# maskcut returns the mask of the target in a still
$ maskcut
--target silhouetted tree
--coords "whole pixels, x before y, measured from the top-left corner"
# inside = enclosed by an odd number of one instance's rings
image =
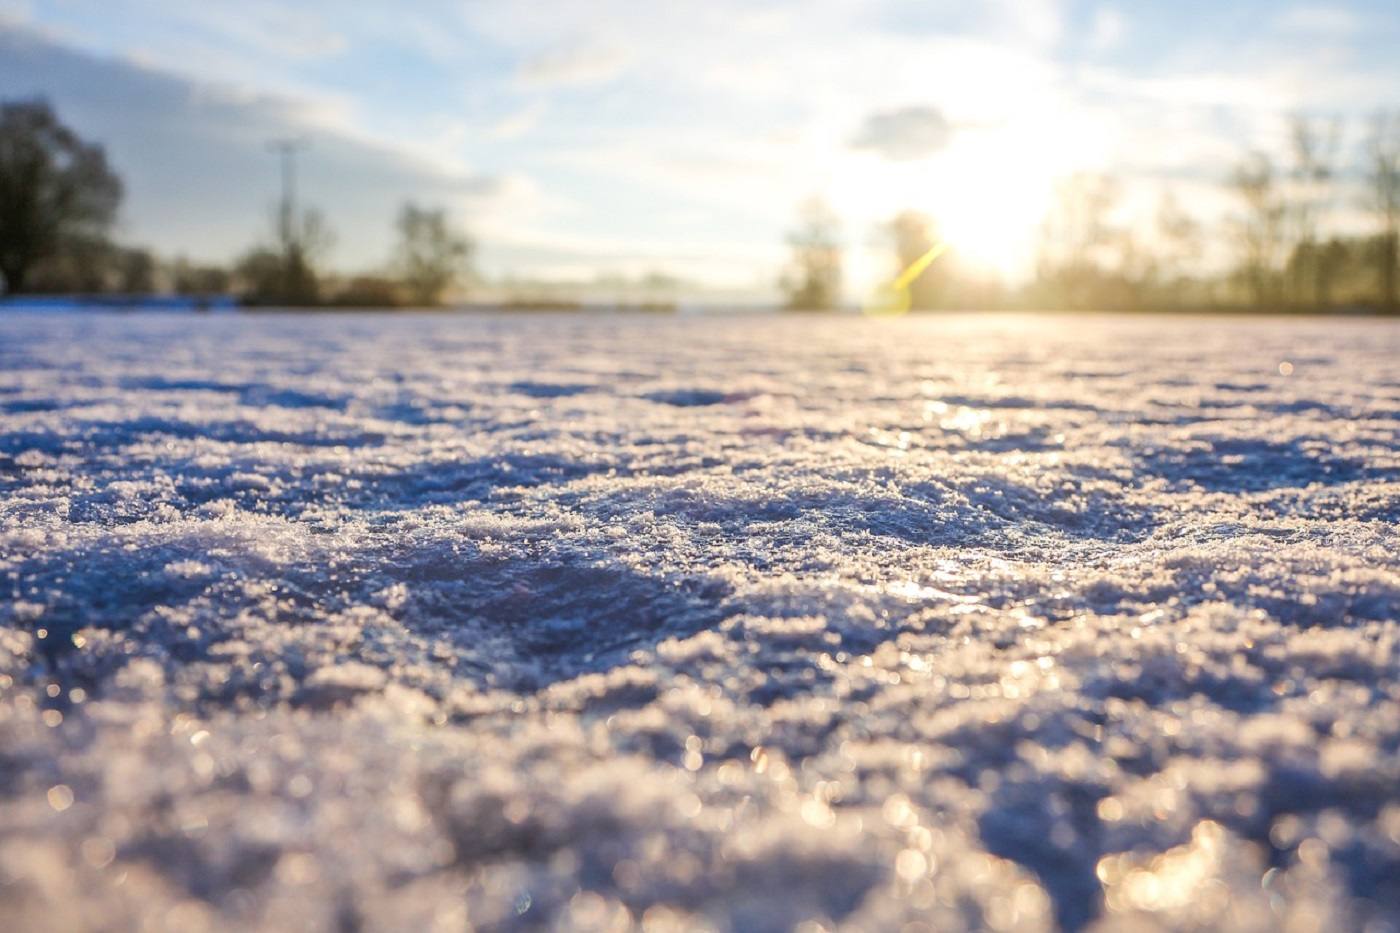
[[[231,277],[229,271],[223,267],[212,265],[197,265],[182,257],[176,259],[170,269],[171,287],[176,294],[198,297],[206,297],[225,294],[231,289]]]
[[[1136,256],[1126,235],[1112,224],[1112,215],[1118,201],[1119,189],[1116,180],[1104,175],[1078,174],[1062,181],[1057,187],[1055,202],[1042,226],[1037,268],[1037,296],[1041,302],[1058,307],[1078,309],[1123,305],[1128,301],[1125,271]]]
[[[1262,307],[1278,300],[1281,256],[1285,243],[1286,206],[1278,187],[1274,165],[1266,153],[1255,152],[1237,167],[1230,177],[1230,186],[1243,202],[1245,213],[1235,218],[1232,225],[1240,256],[1238,274],[1255,305]]]
[[[244,254],[238,261],[233,270],[237,289],[244,303],[256,305],[275,305],[288,303],[285,290],[286,282],[284,256],[278,251],[268,247],[257,247]]]
[[[278,245],[274,247],[256,247],[241,258],[235,268],[235,275],[239,279],[244,300],[250,304],[261,305],[310,306],[319,302],[320,286],[316,265],[334,242],[334,236],[320,212],[313,208],[301,212],[289,221],[284,218],[285,210],[280,208],[276,220]]]
[[[1331,187],[1335,176],[1335,164],[1341,140],[1342,124],[1340,118],[1313,119],[1296,113],[1290,120],[1292,150],[1291,187],[1288,209],[1293,246],[1288,265],[1291,298],[1296,305],[1311,302],[1320,308],[1330,304],[1330,290],[1335,271],[1336,252],[1323,247],[1319,242],[1319,233],[1333,200]]]
[[[1198,220],[1182,208],[1174,193],[1165,191],[1158,202],[1155,220],[1158,249],[1157,270],[1160,284],[1167,292],[1169,301],[1173,296],[1178,299],[1203,256],[1202,226]]]
[[[79,246],[104,241],[122,196],[122,185],[108,164],[102,147],[84,141],[60,122],[47,102],[36,100],[0,104],[0,272],[6,292],[22,292],[35,265]]]
[[[330,301],[337,306],[362,308],[392,308],[403,304],[401,283],[393,279],[376,275],[360,275],[352,278],[333,294]]]
[[[677,276],[661,270],[651,270],[642,275],[636,284],[636,288],[641,306],[654,310],[674,310],[678,300],[678,293],[688,284]]]
[[[927,215],[917,211],[903,211],[887,223],[884,231],[892,246],[897,266],[896,276],[912,266],[940,242],[933,219]],[[944,263],[933,263],[909,283],[910,308],[915,309],[932,309],[942,305],[948,284],[948,265]]]
[[[99,236],[70,236],[64,243],[62,249],[34,263],[25,275],[24,291],[38,294],[92,294],[107,291],[120,281],[120,267],[122,251],[107,239]]]
[[[474,248],[471,238],[451,229],[444,210],[421,208],[408,201],[401,209],[397,221],[400,239],[395,260],[396,270],[413,303],[426,306],[439,304],[446,290],[462,281],[469,272],[469,264]]]
[[[130,295],[150,294],[155,291],[156,261],[150,251],[138,248],[121,250],[118,259],[117,276],[118,274],[117,288],[120,292]]]
[[[1379,295],[1383,307],[1392,311],[1397,309],[1397,295],[1400,285],[1397,267],[1400,263],[1400,110],[1388,113],[1380,112],[1372,117],[1366,151],[1368,192],[1367,205],[1375,215],[1379,229],[1375,239],[1374,249]]]
[[[788,236],[787,241],[792,253],[789,269],[783,275],[780,284],[786,294],[788,308],[798,310],[831,310],[840,303],[842,288],[842,251],[839,241],[840,220],[822,200],[814,198],[801,205],[798,225]]]

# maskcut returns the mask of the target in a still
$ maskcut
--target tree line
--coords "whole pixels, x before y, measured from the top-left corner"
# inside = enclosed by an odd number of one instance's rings
[[[1375,113],[1366,124],[1360,143],[1347,150],[1342,119],[1294,115],[1289,121],[1285,152],[1252,151],[1220,181],[1233,207],[1214,230],[1186,210],[1170,191],[1164,191],[1149,224],[1132,226],[1121,219],[1122,184],[1109,175],[1080,174],[1061,181],[1041,227],[1034,272],[1027,284],[1014,289],[957,261],[956,250],[928,267],[910,286],[909,302],[915,309],[1210,310],[1315,311],[1350,309],[1400,313],[1400,111]],[[780,282],[789,308],[819,310],[843,306],[841,220],[819,199],[804,204],[788,240],[791,261]],[[935,217],[906,210],[882,225],[876,234],[888,245],[892,280],[939,241]]]
[[[43,100],[0,102],[0,294],[123,295],[139,296],[168,292],[200,300],[232,294],[247,305],[290,306],[424,306],[440,304],[451,291],[472,281],[473,240],[452,226],[445,210],[404,202],[396,219],[397,246],[383,271],[346,277],[328,275],[323,263],[335,236],[317,209],[295,209],[288,200],[279,205],[268,241],[253,246],[229,266],[197,263],[181,258],[162,260],[147,249],[119,244],[110,236],[125,189],[101,146],[84,140],[61,122],[50,105]]]
[[[1347,147],[1341,119],[1292,116],[1283,152],[1252,151],[1221,180],[1233,208],[1211,228],[1164,191],[1149,224],[1130,224],[1122,217],[1123,186],[1109,175],[1080,174],[1061,181],[1042,227],[1033,276],[1017,288],[959,261],[955,246],[904,286],[901,306],[919,309],[1322,310],[1345,308],[1400,313],[1400,111],[1377,113],[1368,121],[1358,144]],[[474,244],[440,208],[404,203],[397,216],[395,251],[381,270],[347,277],[328,274],[325,259],[335,237],[320,211],[279,204],[268,237],[228,265],[203,264],[119,243],[110,235],[124,191],[101,146],[79,138],[43,100],[0,102],[0,294],[143,295],[165,292],[202,299],[232,295],[245,304],[273,306],[359,306],[434,305],[471,284]],[[818,199],[805,204],[788,240],[792,258],[779,284],[790,308],[818,310],[839,307],[845,302],[840,218]],[[892,281],[940,243],[936,217],[906,210],[880,226],[877,236],[888,246]]]

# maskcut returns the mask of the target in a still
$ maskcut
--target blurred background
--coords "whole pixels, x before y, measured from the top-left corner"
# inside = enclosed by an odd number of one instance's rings
[[[1400,168],[1400,10],[1393,0],[1110,3],[1057,0],[641,3],[628,0],[376,3],[136,0],[0,0],[0,274],[10,301],[94,300],[145,305],[633,307],[659,311],[703,307],[1396,311]],[[935,259],[892,294],[888,283],[936,252]]]

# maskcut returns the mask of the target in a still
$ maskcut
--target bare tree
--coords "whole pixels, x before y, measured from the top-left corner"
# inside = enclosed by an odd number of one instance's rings
[[[130,248],[121,251],[118,257],[118,272],[117,290],[123,293],[133,295],[149,294],[155,290],[157,265],[155,258],[148,249]]]
[[[793,253],[789,268],[782,277],[781,286],[786,293],[788,307],[795,310],[831,310],[840,303],[842,288],[842,251],[839,241],[839,219],[824,201],[814,197],[801,206],[798,226],[786,238]]]
[[[37,263],[59,256],[77,244],[104,242],[122,196],[122,184],[108,164],[102,147],[84,141],[59,121],[47,102],[40,100],[0,104],[0,272],[6,292],[21,292]]]
[[[320,277],[317,266],[334,243],[334,235],[321,212],[315,208],[304,209],[288,219],[284,206],[279,205],[273,216],[276,246],[257,246],[241,258],[235,268],[244,299],[254,305],[311,306],[320,301]]]
[[[1163,192],[1159,200],[1155,220],[1157,237],[1160,247],[1159,270],[1170,284],[1174,285],[1190,277],[1203,255],[1202,226],[1196,218],[1183,209],[1174,193],[1168,190]]]
[[[426,306],[439,304],[446,290],[464,279],[469,273],[469,263],[474,247],[470,238],[451,229],[444,210],[421,208],[410,202],[403,205],[397,221],[400,238],[395,263],[399,277],[407,289],[413,303]]]
[[[1375,215],[1379,229],[1375,239],[1377,279],[1380,300],[1387,310],[1396,311],[1398,283],[1397,267],[1400,263],[1400,110],[1373,114],[1366,149],[1368,193],[1367,205]]]
[[[172,264],[170,270],[171,287],[176,294],[205,298],[228,293],[230,286],[230,274],[227,269],[216,265],[198,265],[183,257],[178,257]]]
[[[1272,160],[1263,152],[1255,152],[1236,168],[1230,178],[1230,186],[1243,203],[1244,213],[1233,220],[1232,226],[1240,255],[1239,274],[1254,303],[1261,308],[1277,300],[1281,260],[1285,245],[1286,205],[1281,194]]]
[[[1331,283],[1335,272],[1334,251],[1323,248],[1319,236],[1333,202],[1332,186],[1335,176],[1335,165],[1341,142],[1343,123],[1339,117],[1311,118],[1297,113],[1289,119],[1293,158],[1290,174],[1291,187],[1288,209],[1293,249],[1289,261],[1289,282],[1292,299],[1297,303],[1306,303],[1307,280],[1311,278],[1311,300],[1320,308],[1330,303]]]
[[[1129,249],[1129,243],[1124,233],[1112,224],[1112,215],[1119,199],[1119,186],[1113,178],[1103,175],[1080,173],[1063,180],[1057,185],[1055,201],[1042,226],[1038,260],[1037,277],[1043,300],[1066,308],[1088,308],[1107,302],[1116,304],[1117,296],[1108,295],[1110,281],[1121,271]]]

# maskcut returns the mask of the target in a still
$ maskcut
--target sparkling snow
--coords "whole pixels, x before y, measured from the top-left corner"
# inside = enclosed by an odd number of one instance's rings
[[[0,929],[613,930],[1400,929],[1400,329],[1381,321],[966,316],[874,321],[796,317],[8,315],[0,319]]]

